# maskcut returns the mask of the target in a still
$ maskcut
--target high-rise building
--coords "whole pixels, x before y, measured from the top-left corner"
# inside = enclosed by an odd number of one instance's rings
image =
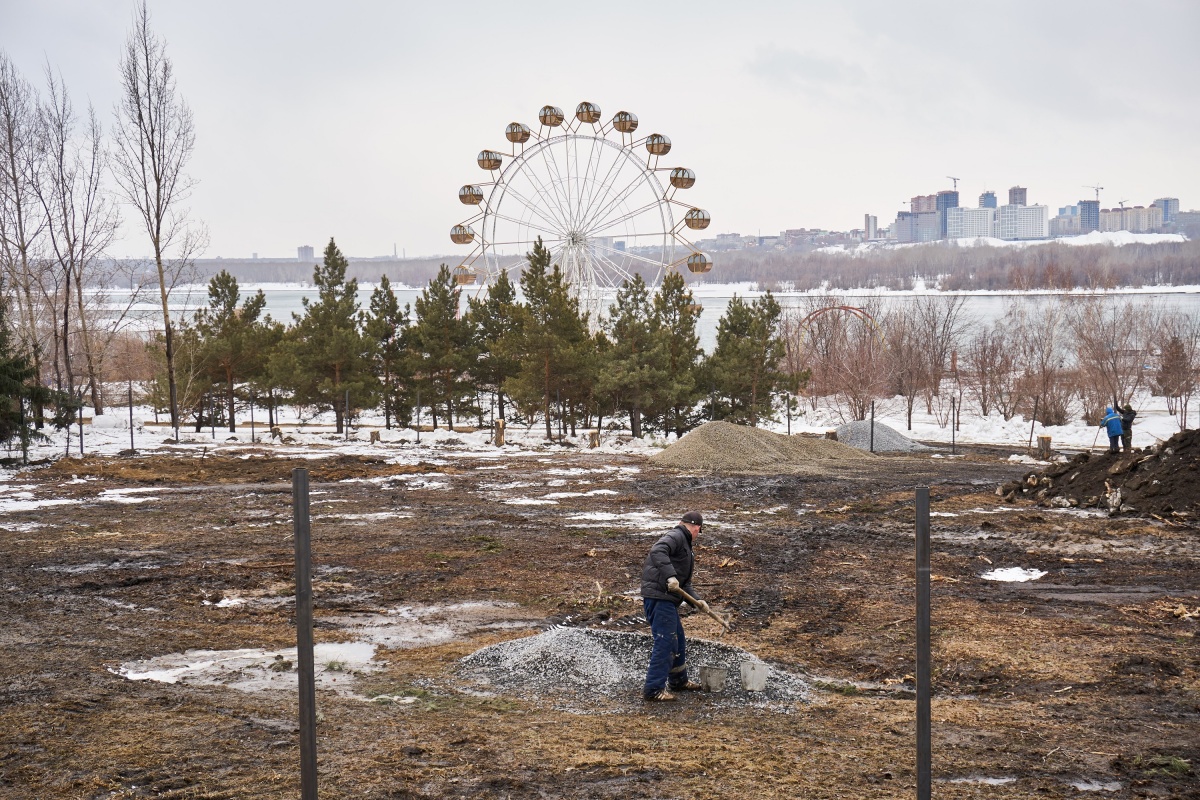
[[[314,257],[314,250],[312,246],[305,245],[297,248],[297,259],[301,261],[311,261]]]
[[[1100,231],[1127,231],[1135,233],[1144,233],[1159,230],[1163,227],[1162,210],[1156,204],[1149,207],[1138,206],[1104,209],[1100,211]]]
[[[959,205],[959,193],[955,190],[943,190],[938,193],[936,197],[936,210],[939,216],[939,233],[942,238],[946,238],[947,233],[946,216],[947,209],[952,208],[957,208]]]
[[[996,210],[984,207],[980,208],[955,207],[945,210],[947,231],[946,238],[953,239],[991,237],[995,235],[994,229]]]
[[[1079,230],[1081,234],[1086,234],[1100,229],[1100,210],[1098,200],[1080,200],[1078,203],[1080,222]]]
[[[1009,205],[1019,206],[1023,206],[1027,205],[1027,189],[1023,187],[1014,186],[1009,189]]]
[[[1175,222],[1177,214],[1179,213],[1179,202],[1178,198],[1159,198],[1154,201],[1154,205],[1158,207],[1162,210],[1163,224],[1169,224]]]
[[[1048,207],[1042,205],[1024,206],[1010,203],[997,209],[996,234],[998,238],[1009,240],[1021,240],[1044,239],[1049,237],[1049,224]]]
[[[893,228],[897,242],[905,243],[937,241],[941,237],[940,222],[941,214],[934,210],[918,213],[899,211]]]
[[[927,195],[925,196],[915,196],[910,199],[910,212],[914,214],[935,211],[937,210],[937,199],[936,195]]]
[[[878,221],[876,215],[864,214],[864,240],[873,240],[878,238]]]
[[[997,200],[995,192],[986,189],[979,197],[979,208],[984,208],[993,209],[997,208]]]

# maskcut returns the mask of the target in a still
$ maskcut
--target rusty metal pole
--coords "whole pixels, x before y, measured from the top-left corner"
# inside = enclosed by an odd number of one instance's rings
[[[132,383],[130,379],[128,386],[129,413],[130,433],[130,451],[131,455],[136,454],[134,438],[133,400],[132,387]]]
[[[311,535],[309,511],[309,474],[306,468],[297,468],[292,471],[293,489],[293,521],[295,552],[295,572],[297,652],[301,770],[301,800],[317,800],[317,776],[314,649],[311,574]]]
[[[874,444],[875,422],[875,401],[871,400],[871,413],[870,436],[870,452],[874,454]]]
[[[917,735],[916,750],[917,800],[931,800],[931,655],[930,651],[931,633],[930,594],[930,500],[928,487],[917,487],[916,492],[916,672],[916,729]]]

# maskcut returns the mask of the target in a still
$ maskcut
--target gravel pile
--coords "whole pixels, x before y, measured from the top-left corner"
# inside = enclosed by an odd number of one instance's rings
[[[476,683],[481,690],[530,698],[557,696],[596,703],[603,700],[640,701],[646,668],[652,648],[651,636],[644,634],[558,627],[538,635],[512,640],[483,648],[459,661],[459,675]],[[721,666],[729,671],[723,693],[698,693],[709,704],[768,707],[786,706],[806,699],[809,687],[797,676],[772,668],[764,691],[750,693],[740,688],[740,663],[761,660],[739,648],[711,641],[688,639],[689,676],[698,682],[700,666]]]
[[[699,427],[650,459],[656,463],[684,470],[729,473],[823,473],[844,462],[860,462],[873,456],[841,443],[819,438],[783,435],[760,429],[714,420]]]
[[[874,422],[874,452],[907,452],[931,449],[926,446],[914,441],[886,425],[879,422]],[[869,451],[871,447],[871,431],[872,423],[868,421],[855,421],[837,428],[838,441],[855,448]]]

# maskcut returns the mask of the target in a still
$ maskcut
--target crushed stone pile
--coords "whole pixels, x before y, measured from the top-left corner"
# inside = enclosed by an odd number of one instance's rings
[[[875,422],[873,442],[875,452],[909,452],[931,449],[925,445],[916,442],[883,423]],[[836,431],[839,442],[858,449],[870,451],[872,444],[872,422],[868,421],[854,421],[840,427]]]
[[[651,458],[655,463],[684,470],[729,473],[821,473],[833,468],[839,463],[860,462],[873,456],[839,442],[806,436],[789,436],[751,427],[720,421],[711,421],[699,427]]]
[[[531,698],[568,695],[580,700],[639,700],[653,641],[647,634],[558,627],[534,636],[511,640],[480,649],[459,661],[459,674],[482,690]],[[723,693],[704,693],[707,702],[724,705],[779,707],[806,700],[809,686],[799,677],[772,667],[763,692],[747,692],[740,685],[740,664],[745,661],[762,662],[750,653],[732,646],[705,640],[687,640],[689,676],[697,681],[700,665],[726,667],[728,674]]]
[[[1080,453],[1068,462],[1028,473],[1020,480],[1007,483],[997,489],[997,494],[1009,500],[1024,497],[1035,499],[1042,505],[1057,507],[1097,508],[1115,514],[1149,515],[1170,521],[1195,523],[1200,517],[1200,430],[1186,430],[1155,446],[1120,455]]]

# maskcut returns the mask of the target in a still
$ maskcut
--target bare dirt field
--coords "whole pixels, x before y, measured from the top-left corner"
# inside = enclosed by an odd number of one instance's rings
[[[287,458],[249,447],[237,457],[165,452],[147,457],[65,459],[15,476],[30,502],[0,517],[0,798],[294,798],[299,794],[294,666],[281,651],[294,646],[290,470],[311,469],[316,641],[331,648],[371,639],[373,660],[318,656],[318,751],[322,798],[900,798],[914,791],[914,486],[931,486],[933,517],[934,795],[959,798],[1092,797],[1200,798],[1200,531],[1190,525],[1002,500],[994,490],[1028,470],[983,447],[956,459],[933,454],[868,457],[789,475],[684,473],[638,456],[554,448],[498,460],[469,452],[396,465],[383,447],[378,457]],[[489,688],[459,662],[482,647],[569,627],[646,634],[636,590],[641,562],[654,537],[690,508],[707,518],[697,549],[697,589],[733,618],[733,632],[720,638],[807,687],[802,698],[762,704],[704,692],[648,707],[637,685],[572,674],[560,687],[516,673]],[[218,662],[234,650],[269,659],[269,668],[216,665],[202,680],[197,663]],[[983,579],[987,571],[1015,566],[1047,573],[1027,583]],[[690,638],[716,639],[719,625],[697,614],[684,620]]]

